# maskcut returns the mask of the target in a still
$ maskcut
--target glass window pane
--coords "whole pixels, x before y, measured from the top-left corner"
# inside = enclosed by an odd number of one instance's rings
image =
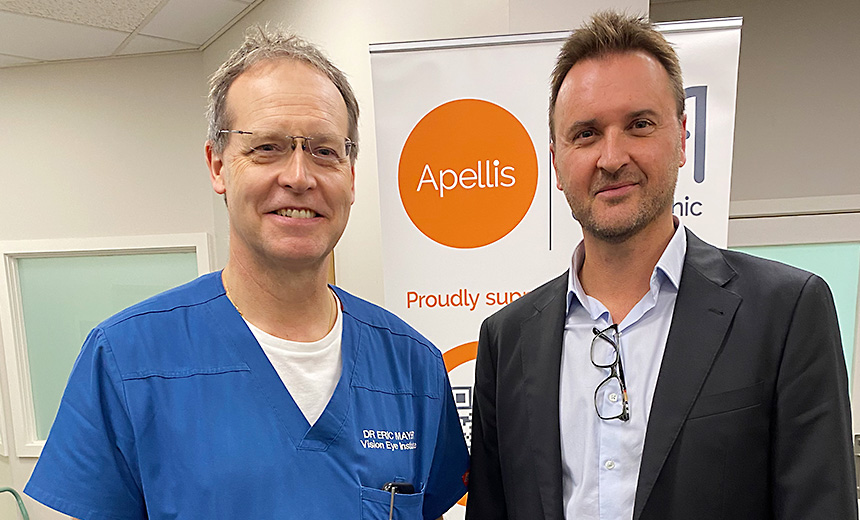
[[[38,439],[46,439],[55,415],[72,366],[89,331],[102,320],[136,302],[197,277],[197,260],[195,252],[181,253],[120,254],[109,256],[71,256],[17,259],[17,264]]]

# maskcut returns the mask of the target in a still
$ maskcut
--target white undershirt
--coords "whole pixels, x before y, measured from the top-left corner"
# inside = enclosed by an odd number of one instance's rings
[[[342,370],[341,345],[343,322],[340,301],[336,304],[337,315],[333,329],[322,339],[312,342],[298,342],[286,340],[267,333],[245,321],[295,402],[311,426],[318,420],[331,398],[339,380]]]

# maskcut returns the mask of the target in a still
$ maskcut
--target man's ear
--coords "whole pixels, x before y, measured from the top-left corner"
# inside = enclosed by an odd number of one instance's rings
[[[355,199],[355,170],[354,163],[351,163],[350,167],[351,185],[351,200],[350,204],[352,205],[354,203]]]
[[[680,131],[680,137],[681,141],[680,143],[679,164],[679,168],[683,166],[686,162],[686,152],[687,132],[686,127],[687,119],[687,115],[684,113],[680,121],[681,130]]]
[[[551,158],[551,163],[555,174],[556,186],[558,190],[563,190],[558,175],[558,170],[556,166],[555,146],[553,141],[551,141],[549,147]]]
[[[206,160],[210,173],[210,178],[214,191],[222,196],[226,191],[226,173],[223,160],[221,154],[218,154],[214,151],[211,140],[207,140],[204,147]]]

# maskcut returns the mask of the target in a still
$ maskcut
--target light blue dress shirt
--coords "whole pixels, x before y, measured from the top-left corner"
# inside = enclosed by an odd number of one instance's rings
[[[608,310],[600,301],[587,295],[581,286],[578,274],[584,259],[584,247],[581,241],[575,250],[570,271],[560,379],[560,425],[565,518],[580,520],[608,520],[631,519],[648,418],[672,318],[686,251],[686,237],[683,225],[676,220],[677,226],[674,234],[659,260],[650,278],[650,289],[618,325],[620,351],[628,393],[630,421],[599,419],[595,409],[595,389],[611,373],[609,368],[597,368],[592,364],[590,350],[595,328],[603,330],[613,324]],[[621,396],[607,391],[600,405],[611,412],[620,409]]]

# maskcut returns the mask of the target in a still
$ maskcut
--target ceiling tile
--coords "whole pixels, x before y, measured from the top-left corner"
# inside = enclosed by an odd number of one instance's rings
[[[128,35],[122,32],[56,21],[30,16],[0,11],[0,27],[4,36],[0,41],[0,54],[4,54],[31,58],[39,60],[57,60],[108,56],[121,44]]]
[[[119,54],[123,55],[136,54],[182,50],[193,50],[198,48],[198,45],[142,35],[136,35]]]
[[[74,1],[62,0],[0,0],[0,9],[49,19],[129,32],[134,31],[162,0],[78,0]]]
[[[200,45],[204,43],[247,7],[244,3],[231,0],[171,0],[153,18],[148,24],[141,29],[140,33],[147,35],[194,43]]]

